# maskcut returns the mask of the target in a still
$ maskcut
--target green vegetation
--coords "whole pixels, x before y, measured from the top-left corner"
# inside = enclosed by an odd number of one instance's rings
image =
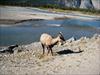
[[[86,14],[97,14],[95,15],[100,14],[100,10],[90,9],[91,10],[87,9],[74,8],[64,8],[64,10],[68,10],[75,11],[79,11]]]
[[[100,16],[100,10],[91,9],[87,9],[73,8],[65,7],[58,4],[56,4],[55,5],[54,0],[52,4],[52,0],[50,0],[50,2],[47,1],[49,0],[1,0],[0,3],[0,5],[5,5],[18,6],[24,6],[24,7],[28,6],[32,7],[36,7],[44,9],[50,9],[48,8],[52,9],[56,9],[53,11],[57,12],[61,12],[72,11],[79,11],[86,14],[94,14],[98,15],[99,14]],[[59,0],[55,0],[55,2],[57,1]]]
[[[61,7],[57,5],[52,6],[54,5],[50,6],[52,5],[48,5],[46,6],[39,6],[41,7],[37,6],[40,8],[43,9],[52,9],[52,11],[59,12],[69,12],[74,11],[81,12],[85,14],[90,14],[90,15],[92,14],[96,15],[100,15],[100,10],[90,9],[85,9],[75,8],[71,8],[67,7],[69,8],[65,7]]]

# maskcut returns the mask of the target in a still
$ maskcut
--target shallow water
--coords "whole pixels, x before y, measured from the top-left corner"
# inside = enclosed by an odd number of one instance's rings
[[[72,37],[79,38],[83,36],[85,36],[89,37],[94,36],[92,35],[96,33],[100,34],[100,28],[99,30],[100,24],[99,26],[100,22],[100,21],[83,21],[77,20],[68,19],[64,20],[47,20],[33,21],[29,21],[17,24],[13,26],[5,27],[0,27],[0,46],[5,46],[15,44],[27,44],[31,43],[35,41],[39,41],[39,38],[41,34],[45,32],[50,34],[54,36],[58,34],[57,33],[61,31],[62,32],[63,32],[65,39],[68,39]]]
[[[22,45],[23,44],[27,44],[31,43],[35,41],[39,41],[39,38],[41,34],[45,32],[51,34],[52,36],[56,36],[60,31],[63,32],[65,39],[70,39],[68,38],[75,37],[77,39],[83,36],[90,37],[94,35],[95,34],[100,34],[100,20],[96,21],[94,19],[94,21],[92,20],[90,21],[74,19],[66,19],[62,20],[44,20],[32,21],[28,21],[20,23],[7,25],[8,24],[0,24],[0,46],[6,46],[14,44]],[[12,10],[15,12],[17,12],[21,9],[19,9],[16,8],[16,11],[15,11],[15,9]],[[22,8],[21,11],[27,11],[29,12],[29,10],[24,9],[22,10]],[[30,11],[34,12],[33,9]],[[43,12],[42,10],[41,12]],[[9,10],[10,12],[10,9]]]

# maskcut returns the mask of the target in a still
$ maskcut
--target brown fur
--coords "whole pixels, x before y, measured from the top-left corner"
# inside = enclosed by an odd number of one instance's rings
[[[40,38],[40,41],[42,45],[43,51],[43,55],[45,52],[45,46],[48,50],[48,55],[51,50],[51,54],[53,55],[52,47],[57,44],[59,43],[62,44],[63,42],[64,40],[65,42],[64,38],[60,32],[59,35],[55,38],[54,38],[50,35],[46,33],[43,33]]]

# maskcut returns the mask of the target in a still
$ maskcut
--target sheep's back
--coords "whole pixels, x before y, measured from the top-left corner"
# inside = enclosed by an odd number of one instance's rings
[[[52,39],[52,38],[49,34],[43,33],[45,34],[42,34],[40,38],[40,42],[45,45],[51,45]]]

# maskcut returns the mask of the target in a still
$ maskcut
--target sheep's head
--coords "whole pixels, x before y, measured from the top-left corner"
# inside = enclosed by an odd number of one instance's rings
[[[58,39],[58,45],[63,45],[65,42],[65,40],[63,36],[62,32],[59,32]]]

